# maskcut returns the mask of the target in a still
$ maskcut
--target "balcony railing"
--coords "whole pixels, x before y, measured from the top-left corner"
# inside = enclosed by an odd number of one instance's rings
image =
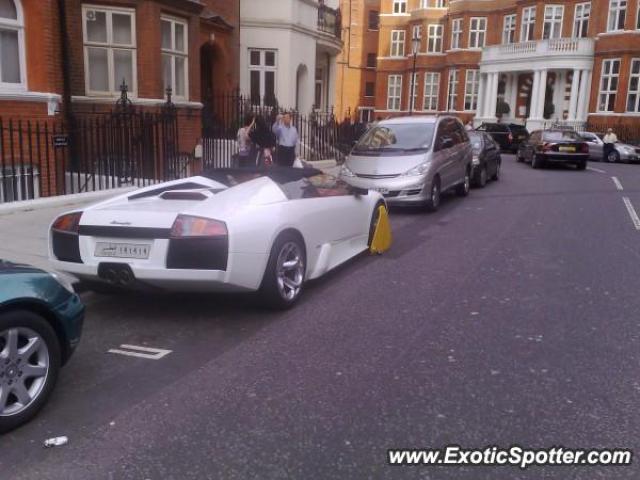
[[[327,6],[323,3],[320,3],[318,10],[318,29],[322,32],[335,36],[339,41],[341,38],[341,14],[339,9],[334,9]]]
[[[594,43],[593,39],[587,38],[560,38],[556,39],[549,39],[537,41],[530,41],[510,44],[496,45],[486,47],[483,52],[482,61],[503,60],[513,59],[524,60],[535,57],[553,57],[565,55],[593,55],[594,51]]]

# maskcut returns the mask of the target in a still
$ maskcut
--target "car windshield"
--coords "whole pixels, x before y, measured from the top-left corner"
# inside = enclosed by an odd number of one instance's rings
[[[544,141],[580,141],[581,137],[573,131],[548,131],[543,134]]]
[[[412,152],[425,151],[430,149],[433,137],[434,128],[434,124],[426,123],[406,123],[404,124],[390,124],[378,125],[367,131],[354,147],[354,153],[375,153],[398,152]]]

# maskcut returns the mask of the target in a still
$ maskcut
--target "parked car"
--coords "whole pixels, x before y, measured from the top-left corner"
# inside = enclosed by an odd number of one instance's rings
[[[494,180],[498,180],[500,175],[501,161],[501,157],[498,146],[491,136],[484,132],[474,131],[468,132],[472,147],[472,183],[476,186],[483,188],[489,179]]]
[[[88,207],[83,210],[65,213],[53,222],[49,234],[50,259],[57,270],[72,273],[90,288],[110,286],[126,289],[149,288],[182,291],[222,291],[259,292],[267,306],[286,309],[298,301],[306,280],[316,278],[368,249],[385,201],[379,193],[355,188],[316,169],[279,167],[255,168],[207,170],[203,175],[149,186]]]
[[[617,162],[625,162],[629,163],[634,162],[640,162],[640,147],[619,142],[614,144],[614,150],[609,153],[607,161],[614,163]],[[602,135],[590,132],[581,132],[580,135],[587,143],[589,148],[589,158],[593,161],[603,161],[603,157],[604,143],[602,139]]]
[[[341,178],[353,186],[379,191],[390,205],[424,205],[430,210],[437,210],[440,204],[441,192],[454,188],[460,196],[467,196],[470,186],[472,152],[468,136],[461,122],[454,116],[413,116],[402,117],[381,121],[370,128],[354,146],[341,171]]]
[[[521,145],[517,153],[517,160],[520,161],[530,162],[533,168],[541,168],[548,163],[561,163],[574,164],[578,170],[585,170],[589,156],[589,148],[587,143],[575,131],[564,129],[554,129],[552,130],[542,130],[534,131],[526,142]]]
[[[30,266],[16,264],[0,260],[0,357],[0,433],[6,432],[30,420],[45,404],[55,385],[60,367],[67,362],[80,340],[85,308],[67,280],[61,277]]]
[[[517,152],[519,145],[529,138],[529,134],[525,126],[511,123],[482,123],[476,130],[488,133],[497,143],[502,151],[514,153]]]

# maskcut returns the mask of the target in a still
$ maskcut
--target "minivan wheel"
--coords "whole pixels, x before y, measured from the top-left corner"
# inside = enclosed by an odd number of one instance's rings
[[[61,364],[61,347],[56,333],[46,320],[40,316],[28,311],[16,310],[0,315],[0,434],[9,431],[31,420],[45,404],[55,385]]]
[[[465,171],[465,175],[462,183],[458,184],[456,187],[456,193],[460,196],[464,197],[468,195],[470,190],[470,175],[468,167]]]
[[[439,179],[437,176],[432,182],[429,199],[426,204],[426,209],[431,212],[437,211],[440,205],[441,196],[440,183]]]
[[[482,166],[480,171],[478,175],[478,177],[476,181],[476,185],[480,188],[484,188],[486,186],[488,177],[487,172],[486,166]]]

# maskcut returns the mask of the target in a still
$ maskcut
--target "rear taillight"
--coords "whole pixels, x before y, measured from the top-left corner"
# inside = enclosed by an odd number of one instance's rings
[[[589,153],[589,148],[588,144],[584,143],[585,144],[581,144],[581,148],[580,149],[582,153]]]
[[[79,226],[82,215],[82,212],[74,212],[72,213],[66,214],[59,217],[55,220],[52,226],[52,230],[59,232],[67,233],[72,234],[79,234]]]
[[[549,151],[551,150],[553,145],[549,143],[543,143],[542,148],[543,151]]]
[[[228,235],[226,224],[220,221],[201,217],[186,215],[179,215],[176,219],[172,227],[170,235],[172,239],[193,238],[222,237]]]

